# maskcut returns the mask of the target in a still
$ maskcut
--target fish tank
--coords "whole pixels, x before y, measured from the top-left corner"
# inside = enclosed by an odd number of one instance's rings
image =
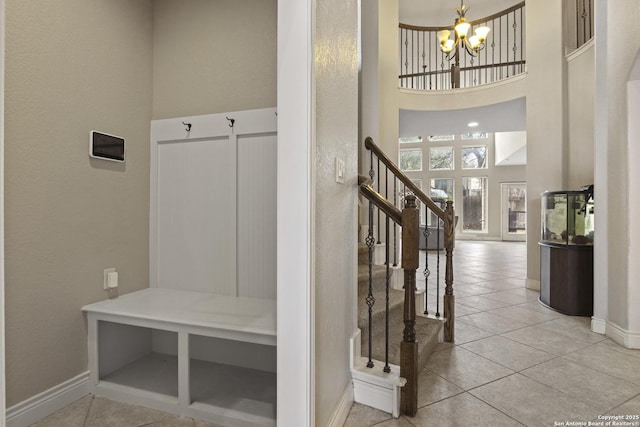
[[[541,194],[542,216],[541,233],[542,231],[541,243],[557,245],[578,246],[593,245],[594,239],[594,212],[593,185],[589,185],[578,191],[548,191]]]

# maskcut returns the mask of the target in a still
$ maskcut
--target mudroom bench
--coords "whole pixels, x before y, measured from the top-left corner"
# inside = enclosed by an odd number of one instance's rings
[[[112,399],[227,426],[276,426],[276,301],[271,299],[248,298],[160,288],[150,288],[85,306],[81,309],[87,314],[90,382],[92,393]]]

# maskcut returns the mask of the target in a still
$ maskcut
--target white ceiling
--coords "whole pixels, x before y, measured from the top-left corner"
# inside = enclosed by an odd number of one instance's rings
[[[497,132],[526,131],[526,105],[525,98],[520,98],[515,100],[478,108],[443,111],[429,111],[401,110],[399,119],[400,137],[425,136],[447,134],[459,134],[469,132]],[[467,124],[473,121],[478,122],[480,126],[470,129]]]

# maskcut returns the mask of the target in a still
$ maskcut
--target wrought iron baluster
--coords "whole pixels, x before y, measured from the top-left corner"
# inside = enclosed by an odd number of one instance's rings
[[[377,242],[375,243],[379,244],[381,243],[380,236],[380,209],[378,209],[377,212]],[[377,178],[378,176],[377,185],[377,190],[379,194],[380,192],[380,160],[381,159],[377,158]]]
[[[428,287],[429,277],[431,273],[429,269],[428,256],[428,241],[430,233],[429,227],[427,223],[425,226],[423,233],[425,240],[425,268],[423,272],[425,279],[424,305],[424,314],[427,315],[429,314],[428,309]],[[428,218],[427,214],[428,215],[433,214],[427,210],[425,217]]]
[[[373,228],[374,210],[374,204],[369,200],[369,225],[368,234],[365,242],[368,248],[368,293],[365,301],[368,307],[368,360],[367,367],[371,369],[374,365],[372,359],[372,310],[375,303],[375,299],[373,296],[373,254],[375,241]],[[373,151],[370,156],[371,165],[369,173],[371,179],[373,179],[375,175],[373,167]]]
[[[393,266],[397,268],[397,225],[394,221],[393,226],[393,253],[394,259]],[[397,207],[397,179],[394,174],[393,182],[393,186],[394,200],[393,204]]]
[[[389,243],[388,245],[390,230],[389,216],[385,215],[386,219],[385,235],[386,239],[385,250],[386,279],[385,298],[386,298],[385,315],[385,365],[383,369],[384,372],[388,373],[390,372],[389,359],[389,328],[390,306],[390,268]]]
[[[438,216],[437,223],[437,230],[436,245],[437,261],[436,272],[437,276],[436,285],[436,317],[439,318],[440,316],[440,309],[439,311],[440,301],[439,299],[440,295],[440,246],[441,240],[440,242],[441,226],[441,220]]]

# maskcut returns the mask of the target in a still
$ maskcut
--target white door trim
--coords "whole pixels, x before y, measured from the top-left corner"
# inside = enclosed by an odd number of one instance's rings
[[[0,427],[5,427],[5,422],[6,404],[4,396],[6,397],[5,387],[5,348],[4,339],[5,335],[4,296],[4,134],[5,130],[4,123],[4,82],[5,30],[5,0],[0,0],[0,26],[3,30],[0,33],[0,396],[3,396],[0,400]]]
[[[315,115],[314,100],[314,0],[278,0],[278,42],[277,79],[278,135],[277,160],[278,164],[277,181],[277,298],[278,350],[277,426],[315,426],[314,344],[314,190],[315,186],[314,167],[314,119]]]
[[[509,222],[507,217],[507,213],[508,207],[506,203],[506,190],[509,185],[517,184],[526,186],[526,182],[522,181],[512,182],[500,182],[500,201],[501,223],[501,240],[506,241],[526,241],[526,233],[521,235],[509,233],[508,230]],[[526,196],[526,189],[525,191],[525,198]]]

